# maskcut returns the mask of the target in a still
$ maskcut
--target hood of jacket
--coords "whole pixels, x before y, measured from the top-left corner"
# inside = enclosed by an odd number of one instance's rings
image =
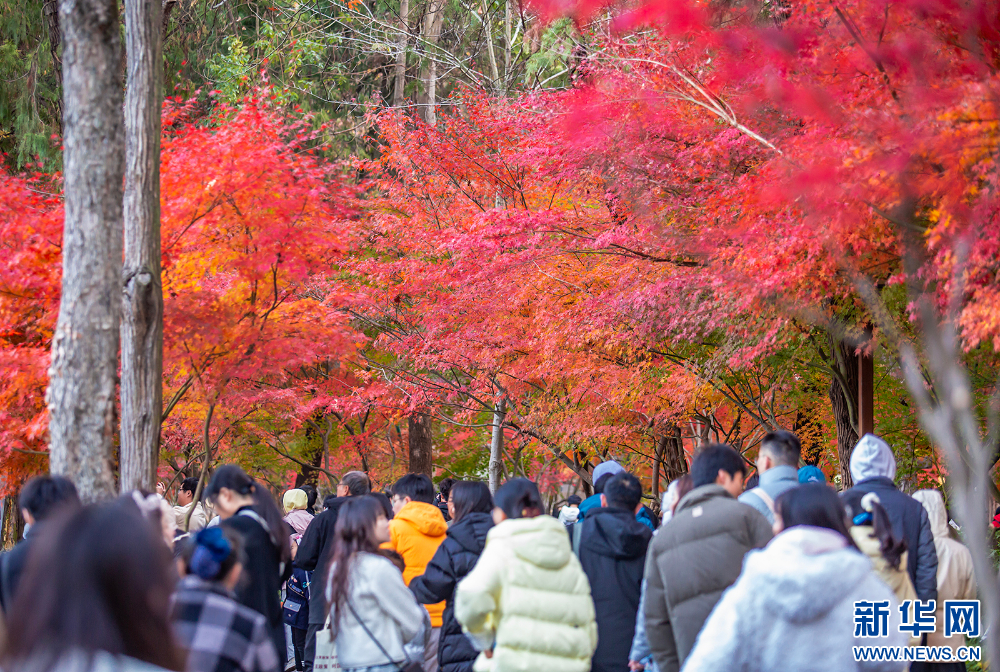
[[[855,589],[872,571],[870,562],[865,556],[848,546],[847,540],[838,533],[828,529],[805,526],[795,526],[779,534],[763,550],[750,552],[746,557],[743,572],[746,580],[752,582],[750,587],[767,611],[791,623],[808,623],[823,617]]]
[[[644,556],[653,532],[645,525],[637,521],[630,511],[605,507],[591,512],[588,517],[581,545],[599,555],[619,559],[633,559]]]
[[[885,477],[891,480],[895,478],[896,468],[896,462],[893,454],[889,446],[883,439],[871,434],[865,434],[856,445],[851,454],[850,461],[850,472],[855,483],[877,477]]]
[[[313,515],[304,510],[298,509],[288,513],[283,519],[287,523],[294,529],[296,533],[300,535],[304,533],[306,529],[313,520]]]
[[[921,503],[927,513],[934,538],[949,537],[948,522],[947,512],[940,491],[929,489],[918,491],[911,496]]]
[[[447,531],[447,536],[451,538],[464,549],[477,555],[481,553],[485,545],[489,531],[493,528],[494,524],[491,514],[475,512],[466,515],[457,522],[453,522]]]
[[[410,501],[396,515],[394,519],[407,522],[423,535],[431,537],[439,537],[445,535],[448,529],[447,524],[439,508],[435,505],[422,502]]]
[[[674,517],[683,510],[691,508],[704,503],[710,500],[721,498],[727,498],[734,499],[731,494],[720,485],[714,483],[697,487],[686,494],[678,503],[674,511]]]
[[[540,515],[533,518],[508,519],[495,526],[488,534],[488,543],[499,543],[512,549],[518,558],[541,568],[551,570],[560,569],[568,563],[572,553],[566,528],[553,517],[545,515]]]

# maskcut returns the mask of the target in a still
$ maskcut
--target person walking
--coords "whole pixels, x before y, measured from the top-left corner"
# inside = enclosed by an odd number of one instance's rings
[[[280,662],[272,640],[269,624],[263,615],[237,602],[234,598],[234,591],[240,579],[244,564],[242,541],[234,530],[221,526],[215,526],[199,532],[186,542],[182,557],[187,572],[177,587],[171,610],[173,629],[178,642],[187,652],[186,672],[280,672]]]
[[[883,439],[867,433],[855,447],[850,458],[850,470],[855,486],[841,494],[845,500],[858,494],[876,493],[891,522],[896,537],[904,539],[908,550],[906,568],[919,599],[925,601],[937,598],[937,552],[927,512],[919,502],[899,490],[895,485],[896,461],[888,444]]]
[[[309,597],[310,573],[300,568],[293,566],[291,575],[286,582],[282,607],[283,622],[287,627],[286,634],[290,640],[285,644],[291,646],[291,653],[286,655],[292,659],[298,672],[302,672],[304,668],[304,654],[308,630]],[[302,489],[292,489],[285,492],[282,499],[283,508],[285,513],[283,520],[291,530],[291,541],[293,545],[293,556],[306,530],[314,518],[308,507],[308,493]]]
[[[7,638],[0,653],[0,667],[6,672],[154,672],[184,670],[182,654],[174,645],[168,610],[173,587],[171,554],[152,525],[133,506],[120,500],[87,506],[47,520],[32,543],[31,560],[21,578],[21,587],[9,610]]]
[[[5,614],[9,612],[20,583],[21,577],[27,565],[27,558],[37,536],[46,526],[48,521],[59,511],[68,508],[76,509],[81,504],[74,484],[66,477],[45,475],[35,477],[27,481],[22,488],[18,501],[18,506],[25,523],[24,538],[10,550],[0,555],[0,606]]]
[[[455,598],[455,617],[482,652],[473,666],[477,672],[511,672],[527,670],[557,670],[561,672],[588,672],[597,642],[597,629],[589,582],[572,550],[564,527],[557,519],[543,514],[544,507],[536,485],[523,477],[508,481],[496,491],[493,518],[496,525],[488,534],[485,548],[474,568],[457,586]]]
[[[627,472],[618,472],[606,483],[602,496],[602,508],[592,511],[582,523],[577,551],[581,566],[588,578],[594,603],[598,630],[598,645],[593,657],[591,668],[593,672],[619,672],[628,666],[631,643],[634,637],[647,549],[654,532],[634,518],[636,513],[641,507],[642,485],[635,476]]]
[[[600,496],[608,479],[617,473],[624,471],[624,469],[616,460],[607,460],[595,466],[592,475],[592,479],[594,494],[588,497],[581,502],[578,507],[578,515],[577,522],[581,521],[587,516],[590,511],[601,507],[601,501]]]
[[[400,573],[389,559],[380,553],[380,545],[390,540],[389,524],[379,503],[372,497],[349,498],[340,508],[336,530],[335,550],[325,591],[330,610],[329,619],[338,661],[343,672],[400,672],[409,662],[406,657],[404,646],[415,639],[424,627],[425,612],[407,588]],[[327,636],[324,628],[318,636]]]
[[[493,500],[486,483],[472,481],[455,481],[451,487],[447,504],[452,522],[448,529],[446,538],[438,548],[423,574],[412,579],[409,586],[419,602],[427,605],[446,601],[438,650],[439,669],[443,672],[471,672],[478,653],[463,633],[454,613],[454,599],[456,586],[474,567],[484,549],[488,532],[494,525],[492,516]]]
[[[961,633],[947,637],[943,635],[945,619],[944,602],[948,600],[975,600],[977,596],[971,553],[966,546],[950,537],[947,512],[940,491],[927,489],[918,491],[912,496],[926,509],[931,526],[938,558],[936,630],[927,636],[927,646],[946,646],[952,648],[953,660],[957,662],[956,647],[966,646],[965,636]],[[937,663],[916,662],[911,667],[911,672],[962,672],[964,664],[959,662]]]
[[[393,519],[389,522],[390,540],[384,547],[399,552],[405,563],[404,580],[408,586],[415,577],[423,574],[445,537],[448,526],[439,508],[434,505],[434,490],[432,480],[424,474],[406,474],[392,488]],[[443,622],[444,602],[424,605],[430,616],[432,629],[426,650],[424,665],[426,672],[436,672],[438,664],[437,650]]]
[[[856,662],[852,651],[855,646],[904,646],[906,637],[897,630],[900,620],[894,596],[873,571],[867,558],[857,549],[848,531],[845,510],[836,493],[824,484],[808,484],[784,492],[775,502],[777,536],[763,549],[747,553],[742,574],[713,609],[683,666],[684,672],[700,672],[708,670],[739,670],[743,672],[770,672],[777,670],[812,672],[867,670],[904,670],[906,663],[890,661]],[[889,601],[887,637],[862,636],[855,624],[855,601]]]
[[[236,598],[238,602],[264,615],[268,622],[276,653],[283,654],[286,650],[285,634],[280,597],[281,586],[292,573],[290,541],[278,507],[265,488],[261,487],[237,465],[223,465],[217,469],[206,490],[206,496],[213,504],[222,521],[221,525],[239,533],[243,541],[246,560],[243,573],[245,578],[236,588]]]
[[[757,471],[760,475],[758,486],[745,492],[738,497],[739,501],[756,509],[773,525],[774,522],[773,502],[780,494],[799,485],[798,474],[798,465],[801,455],[801,443],[796,435],[783,429],[766,434],[762,441],[756,462]]]
[[[676,672],[685,661],[703,624],[726,589],[735,582],[741,571],[744,555],[750,550],[763,547],[772,537],[772,527],[760,512],[735,500],[741,492],[746,468],[742,457],[730,446],[714,444],[704,447],[693,461],[690,472],[694,488],[678,502],[672,520],[660,530],[649,547],[645,571],[647,590],[644,608],[647,637],[659,672]]]
[[[351,498],[368,495],[371,491],[371,482],[367,474],[358,470],[345,473],[337,486],[336,497],[327,497],[324,501],[324,510],[313,519],[303,535],[295,556],[295,567],[310,573],[319,580],[321,585],[328,573],[329,564],[334,552],[335,528],[340,507]],[[328,612],[324,591],[320,589],[310,592],[306,641],[303,656],[303,671],[312,672],[315,656],[317,631],[322,628],[327,618]]]

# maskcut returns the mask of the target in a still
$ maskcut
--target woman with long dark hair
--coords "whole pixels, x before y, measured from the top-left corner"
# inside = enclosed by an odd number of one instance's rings
[[[233,591],[239,582],[245,562],[242,540],[233,529],[221,526],[212,526],[187,539],[182,553],[185,575],[179,583],[172,609],[174,630],[180,643],[188,652],[186,672],[280,672],[280,663],[272,641],[270,626],[263,615],[235,601]]]
[[[439,547],[423,575],[411,580],[410,589],[422,604],[433,604],[446,601],[438,653],[439,669],[443,672],[471,672],[478,653],[465,636],[454,615],[454,595],[456,586],[474,567],[485,546],[488,532],[495,525],[492,518],[493,500],[486,483],[474,481],[459,481],[452,484],[447,505],[451,522],[446,538]]]
[[[597,640],[595,613],[589,582],[571,548],[565,528],[557,519],[543,514],[544,507],[536,485],[527,479],[519,478],[507,482],[496,491],[493,518],[496,525],[489,533],[487,543],[475,567],[457,586],[454,609],[456,619],[483,652],[475,667],[499,672],[558,669],[564,672],[589,672]]]
[[[379,547],[390,540],[388,521],[380,503],[373,496],[352,497],[340,506],[335,531],[335,546],[326,594],[330,608],[330,622],[339,664],[344,672],[397,672],[408,664],[404,645],[414,640],[423,629],[425,610],[416,601],[404,582],[400,572],[389,559],[379,553]],[[316,638],[328,636],[323,630]]]
[[[904,646],[907,638],[898,632],[899,614],[892,591],[881,581],[852,539],[848,526],[847,511],[834,490],[823,483],[803,484],[783,493],[775,501],[775,536],[765,548],[747,553],[740,578],[723,595],[700,632],[695,645],[684,664],[683,671],[738,669],[744,672],[854,670],[882,670],[903,669],[904,663],[854,661],[853,646]],[[855,626],[855,601],[889,602],[887,637],[861,636]]]
[[[235,530],[243,540],[246,562],[243,573],[244,577],[235,591],[238,602],[262,614],[267,618],[275,648],[281,657],[287,651],[280,599],[281,584],[291,575],[291,554],[289,537],[279,509],[267,489],[259,485],[237,465],[223,465],[216,470],[206,490],[206,498],[212,502],[225,527]]]
[[[183,669],[183,658],[175,647],[168,614],[173,584],[170,553],[154,528],[133,505],[117,501],[67,512],[49,521],[34,545],[21,587],[7,617],[9,629],[0,664],[6,672],[148,672]]]

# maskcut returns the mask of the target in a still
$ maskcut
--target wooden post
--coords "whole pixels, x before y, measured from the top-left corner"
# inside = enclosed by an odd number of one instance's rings
[[[874,432],[874,365],[873,352],[858,355],[858,429],[859,437]]]

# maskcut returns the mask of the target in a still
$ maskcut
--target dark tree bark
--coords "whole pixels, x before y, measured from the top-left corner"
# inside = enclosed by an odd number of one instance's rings
[[[409,472],[414,473],[421,473],[432,476],[432,444],[431,419],[429,415],[421,412],[414,412],[409,416],[408,427]]]
[[[128,58],[125,112],[126,166],[124,202],[125,235],[123,312],[121,326],[122,351],[121,372],[121,486],[123,491],[138,488],[153,490],[158,462],[162,401],[162,359],[163,305],[161,281],[160,220],[160,154],[162,94],[162,13],[160,0],[127,0],[125,4],[126,42]]]
[[[683,442],[680,427],[675,425],[670,425],[665,436],[665,449],[663,453],[663,472],[667,483],[671,482],[675,480],[688,472],[688,466],[685,455]]]
[[[837,432],[838,455],[843,489],[852,488],[853,482],[849,467],[850,456],[859,439],[858,430],[858,358],[854,353],[855,347],[838,340],[833,347],[833,376],[828,393],[830,399]]]
[[[53,343],[47,403],[50,419],[50,471],[71,477],[83,500],[87,502],[114,495],[115,485],[110,463],[116,426],[115,400],[121,307],[124,153],[121,87],[117,79],[120,50],[118,7],[116,0],[60,0],[59,19],[62,33],[65,223],[63,241],[63,271],[60,309]]]

